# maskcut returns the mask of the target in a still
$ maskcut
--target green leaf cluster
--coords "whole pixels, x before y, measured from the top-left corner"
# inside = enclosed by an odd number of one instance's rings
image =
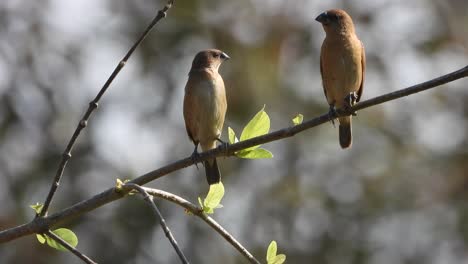
[[[269,246],[267,250],[266,261],[267,259],[267,264],[280,264],[284,263],[286,259],[286,255],[285,254],[281,254],[277,255],[277,245],[276,241],[272,241]]]
[[[212,184],[210,186],[209,191],[206,197],[202,203],[202,200],[199,196],[198,199],[199,203],[204,212],[208,214],[213,214],[215,209],[218,209],[224,207],[220,203],[223,197],[225,192],[224,186],[221,181],[220,183]]]
[[[37,203],[34,205],[30,205],[30,207],[37,213],[35,214],[40,214],[41,211],[43,207],[43,204]]]
[[[61,238],[73,247],[76,247],[78,243],[78,239],[74,232],[69,229],[64,228],[60,228],[53,231],[52,232],[56,235]],[[36,234],[37,240],[42,244],[47,243],[50,247],[63,251],[67,251],[67,249],[48,236],[44,234]],[[37,203],[34,205],[30,205],[31,208],[38,214],[40,213],[43,207],[43,204]]]
[[[232,144],[250,139],[256,137],[264,135],[268,133],[270,128],[270,119],[268,115],[264,110],[265,106],[248,122],[248,123],[244,128],[241,134],[240,140],[237,137],[233,129],[229,127],[228,128],[229,143]],[[240,158],[253,159],[272,158],[273,154],[269,151],[260,147],[260,145],[250,147],[239,151],[234,154]]]

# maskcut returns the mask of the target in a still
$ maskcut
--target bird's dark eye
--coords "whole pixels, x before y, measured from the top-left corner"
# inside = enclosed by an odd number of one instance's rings
[[[214,58],[218,58],[220,55],[217,53],[213,53],[213,56]]]

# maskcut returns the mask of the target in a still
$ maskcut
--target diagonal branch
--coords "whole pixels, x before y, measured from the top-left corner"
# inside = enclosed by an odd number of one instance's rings
[[[243,149],[293,136],[298,133],[327,122],[334,118],[327,113],[307,121],[295,126],[289,127],[272,132],[268,134],[230,145],[225,148],[220,147],[206,152],[200,153],[199,157],[195,159],[188,157],[175,162],[143,175],[131,181],[131,183],[142,185],[168,174],[194,164],[194,162],[201,162],[214,157],[229,156]],[[34,219],[32,222],[8,229],[0,232],[0,243],[7,242],[16,238],[35,233],[43,233],[53,226],[93,210],[113,201],[123,197],[125,193],[116,192],[114,187],[103,192],[51,215],[46,217]],[[349,109],[349,112],[360,110],[429,89],[463,78],[468,77],[468,65],[461,69],[426,82],[421,83],[404,89],[370,99],[359,103]],[[342,116],[348,114],[342,111],[338,111],[337,116]]]
[[[149,188],[143,187],[139,187],[144,191],[152,195],[169,201],[179,205],[184,208],[189,212],[194,215],[200,218],[213,228],[217,232],[222,236],[243,255],[251,262],[249,263],[259,264],[260,262],[244,247],[228,232],[212,218],[203,212],[200,208],[186,200],[178,196],[171,193],[160,190]],[[132,189],[134,185],[126,184]]]
[[[86,263],[91,264],[98,264],[85,255],[80,252],[72,246],[67,242],[60,237],[56,235],[56,234],[49,230],[48,231],[44,233],[49,237],[54,240],[59,244],[66,248],[67,249],[75,255]]]
[[[236,152],[246,148],[267,143],[296,135],[296,134],[325,123],[340,116],[346,116],[353,112],[413,94],[439,86],[463,78],[468,77],[468,65],[461,69],[434,79],[406,88],[370,99],[359,103],[350,108],[347,112],[337,108],[337,116],[332,116],[327,113],[320,116],[304,122],[298,125],[285,128],[260,136],[247,140],[232,144],[225,148],[222,145],[215,149],[202,153],[196,158],[189,157],[178,161],[143,175],[133,180],[132,182],[142,185],[182,168],[204,161],[208,159],[220,156],[231,156]]]
[[[166,12],[172,7],[174,0],[169,0],[163,9],[159,10],[156,16],[139,38],[133,45],[124,57],[119,63],[114,70],[97,95],[94,100],[89,103],[89,106],[86,112],[78,124],[65,150],[62,155],[62,159],[57,170],[52,184],[42,209],[38,216],[42,217],[46,215],[53,197],[58,188],[65,168],[72,155],[71,154],[74,145],[81,132],[87,125],[89,119],[92,113],[98,106],[98,102],[109,87],[112,82],[125,65],[128,60],[135,50],[146,37],[159,20],[166,17]]]
[[[189,263],[179,246],[172,233],[166,223],[160,211],[154,201],[152,196],[148,194],[149,190],[150,189],[144,188],[136,184],[130,183],[126,183],[123,187],[129,188],[131,191],[132,189],[137,191],[143,196],[145,201],[150,204],[150,205],[155,213],[166,236],[169,240],[182,262],[182,263],[187,264]]]

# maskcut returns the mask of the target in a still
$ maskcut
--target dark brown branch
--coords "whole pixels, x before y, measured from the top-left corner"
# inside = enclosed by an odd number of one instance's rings
[[[52,232],[53,231],[48,230],[45,234],[46,235],[67,249],[82,260],[86,263],[91,264],[98,264],[92,260],[88,257],[80,252],[72,246],[67,242]]]
[[[132,189],[137,191],[143,196],[145,201],[150,204],[157,217],[162,229],[163,229],[164,233],[174,248],[182,263],[187,264],[189,263],[179,246],[168,226],[165,221],[165,220],[157,206],[154,201],[152,196],[148,194],[147,189],[140,186],[136,184],[130,183],[128,183],[123,186],[124,188],[126,187],[132,190]]]
[[[198,216],[215,230],[233,246],[243,255],[248,259],[250,263],[259,264],[260,262],[244,247],[228,232],[212,218],[205,214],[200,208],[186,200],[178,196],[171,193],[160,190],[150,188],[140,187],[146,192],[152,195],[169,201],[179,205],[194,215]]]
[[[220,147],[200,154],[198,158],[194,160],[190,157],[185,158],[141,176],[131,181],[131,183],[142,185],[175,171],[189,166],[194,164],[194,161],[199,162],[215,157],[228,156],[240,150],[250,147],[294,136],[296,134],[329,121],[333,118],[327,113],[298,125],[275,131],[268,134],[230,145],[225,149]],[[79,216],[120,198],[126,193],[117,193],[113,187],[101,193],[96,195],[89,199],[76,204],[59,212],[43,218],[36,218],[32,222],[9,229],[0,232],[0,244],[29,234],[38,233],[43,233],[51,227],[69,219]],[[464,68],[423,83],[419,84],[397,91],[380,96],[361,102],[350,108],[349,112],[359,110],[380,104],[448,83],[463,78],[468,77],[468,65]],[[347,115],[342,111],[338,111],[338,116]]]
[[[42,209],[38,216],[42,217],[46,215],[53,197],[58,188],[65,168],[72,155],[71,154],[74,145],[81,132],[86,126],[92,113],[98,106],[98,102],[109,87],[112,82],[125,65],[128,60],[133,53],[143,40],[144,40],[151,30],[161,19],[166,17],[166,12],[172,7],[174,0],[169,0],[163,9],[159,10],[156,16],[139,38],[130,49],[114,70],[97,95],[94,100],[89,103],[89,107],[76,128],[62,155],[62,159],[57,170],[52,184]]]

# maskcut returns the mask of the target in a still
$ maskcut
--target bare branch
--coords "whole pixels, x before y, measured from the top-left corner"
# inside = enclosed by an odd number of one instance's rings
[[[172,7],[174,0],[169,0],[163,9],[159,10],[156,16],[139,38],[130,49],[114,70],[97,95],[94,100],[89,103],[89,106],[86,112],[78,124],[65,150],[62,155],[62,159],[60,163],[43,207],[39,215],[37,215],[42,217],[46,215],[53,197],[59,186],[62,175],[67,164],[72,155],[71,154],[74,145],[81,132],[86,126],[92,113],[98,106],[98,102],[109,87],[112,82],[125,65],[128,60],[135,50],[147,36],[151,30],[161,19],[166,17],[166,12]]]
[[[194,215],[198,216],[215,230],[222,236],[243,255],[252,263],[259,264],[260,262],[244,247],[228,232],[212,218],[205,214],[202,209],[193,204],[186,200],[178,196],[171,193],[160,190],[149,188],[143,187],[139,187],[146,192],[152,195],[169,201],[179,205]]]
[[[179,247],[177,242],[172,234],[156,204],[152,196],[149,195],[146,188],[144,188],[136,184],[131,183],[127,183],[122,187],[131,189],[138,191],[143,196],[145,201],[149,203],[156,215],[166,236],[169,240],[182,262],[182,263],[187,264],[189,263],[185,256]]]
[[[80,252],[75,248],[72,246],[67,242],[60,237],[56,235],[56,234],[49,230],[45,233],[45,234],[67,249],[82,260],[86,263],[91,264],[98,264],[92,260],[88,257]]]
[[[142,185],[175,171],[206,160],[214,157],[227,156],[233,155],[236,152],[246,148],[294,136],[294,135],[303,131],[327,122],[335,117],[329,116],[327,113],[307,121],[301,124],[272,132],[268,134],[230,145],[225,148],[221,147],[202,153],[195,159],[190,156],[143,175],[131,181],[131,183]],[[8,229],[0,232],[0,243],[7,242],[16,238],[35,233],[43,233],[51,227],[65,221],[79,216],[120,198],[124,196],[126,192],[116,192],[115,188],[111,188],[103,192],[54,214],[41,218],[36,218],[32,222]],[[435,87],[463,78],[468,77],[468,65],[464,68],[423,83],[419,84],[397,91],[373,98],[359,103],[349,109],[349,112],[355,111],[377,105]],[[342,111],[337,111],[339,116],[350,114]]]

